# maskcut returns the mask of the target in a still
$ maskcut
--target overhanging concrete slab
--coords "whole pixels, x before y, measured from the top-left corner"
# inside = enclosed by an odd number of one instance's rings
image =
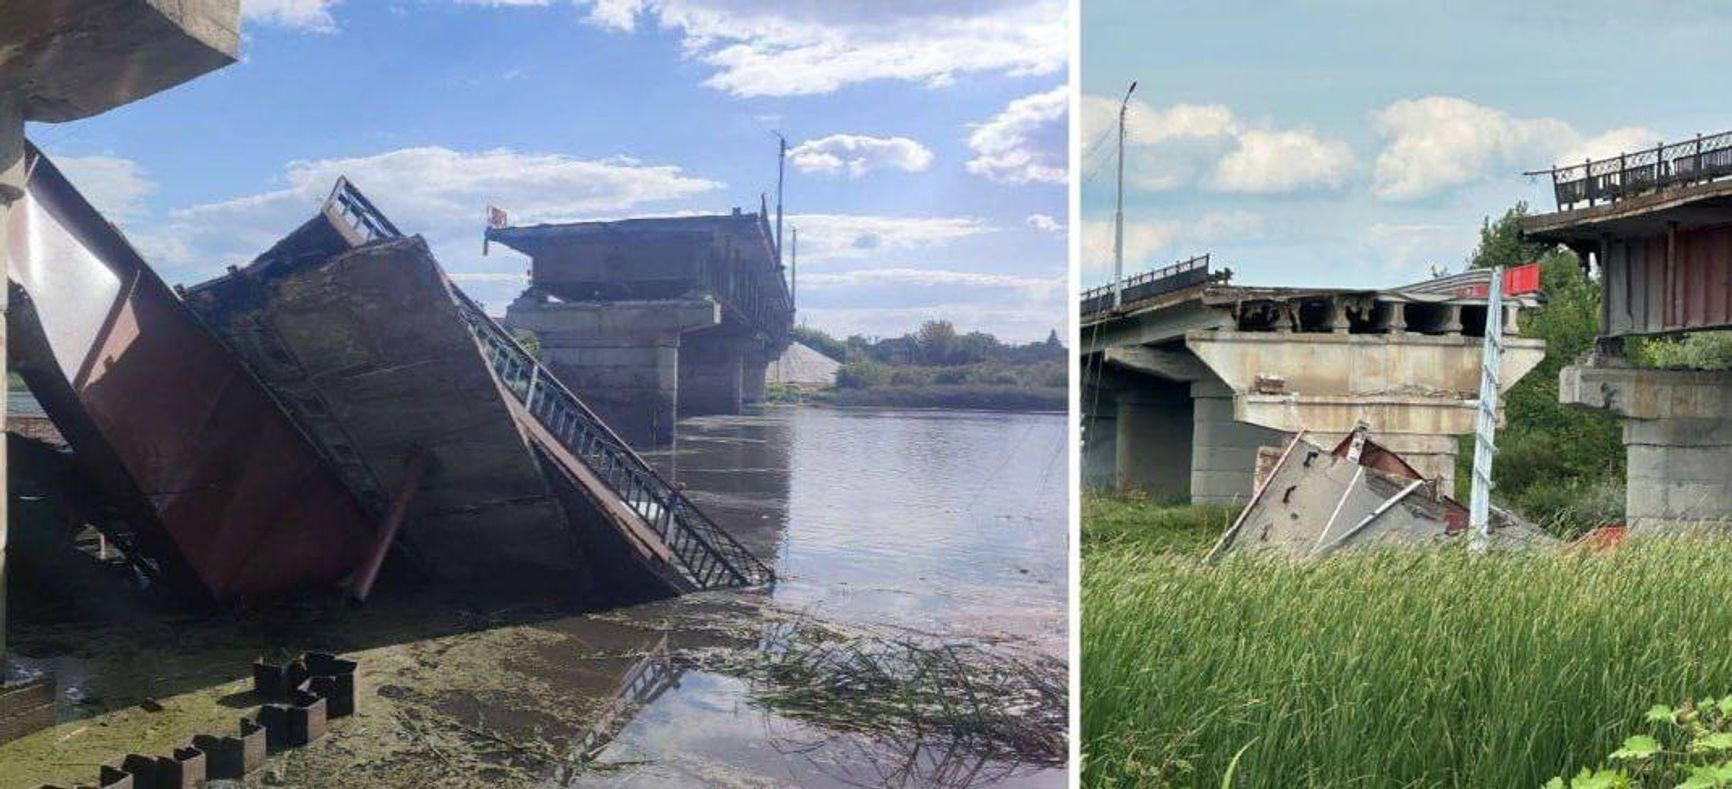
[[[84,118],[155,93],[234,62],[240,41],[238,0],[32,0],[0,3],[0,94],[17,93],[23,96],[25,120],[56,122]]]

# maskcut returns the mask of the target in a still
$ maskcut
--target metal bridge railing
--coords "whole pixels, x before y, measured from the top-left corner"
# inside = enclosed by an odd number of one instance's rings
[[[1614,202],[1629,196],[1683,184],[1712,180],[1732,175],[1732,131],[1669,144],[1599,160],[1588,160],[1581,164],[1527,172],[1529,176],[1548,175],[1552,177],[1557,208],[1561,210],[1581,204],[1592,206],[1599,202]]]
[[[1145,272],[1120,281],[1086,290],[1081,295],[1081,314],[1086,315],[1110,310],[1114,305],[1114,289],[1121,291],[1120,304],[1133,303],[1217,279],[1209,270],[1211,255],[1206,253],[1165,267]]]
[[[462,291],[452,287],[459,311],[482,346],[492,371],[548,431],[581,461],[666,544],[681,572],[698,588],[757,586],[774,581],[774,573],[649,466],[519,344]],[[403,236],[347,179],[340,179],[326,204],[369,241]]]
[[[664,541],[683,573],[699,588],[754,586],[774,581],[774,573],[650,467],[521,346],[459,291],[459,308],[482,347],[493,372],[557,440],[589,467],[618,498]]]

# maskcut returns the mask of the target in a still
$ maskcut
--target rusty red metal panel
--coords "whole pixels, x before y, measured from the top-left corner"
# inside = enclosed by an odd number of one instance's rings
[[[1679,229],[1664,234],[1609,238],[1604,244],[1602,262],[1605,332],[1608,336],[1663,333],[1732,327],[1732,226],[1723,225],[1692,229]]]
[[[1732,325],[1732,300],[1727,292],[1732,280],[1732,226],[1718,226],[1698,229],[1676,231],[1673,238],[1674,270],[1678,285],[1667,321],[1669,327],[1682,329],[1715,328]]]
[[[46,158],[35,153],[24,210],[14,212],[11,280],[23,291],[21,340],[13,350],[34,393],[108,494],[128,505],[143,548],[187,586],[201,588],[217,599],[284,593],[337,583],[363,560],[372,530],[370,517],[248,370],[197,319],[111,226],[79,195]]]

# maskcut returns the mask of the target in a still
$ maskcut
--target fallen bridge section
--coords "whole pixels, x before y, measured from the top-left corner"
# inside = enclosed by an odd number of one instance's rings
[[[361,498],[380,511],[390,502],[407,502],[400,542],[423,569],[444,580],[642,594],[753,584],[768,580],[769,572],[662,481],[544,368],[451,283],[420,237],[405,237],[354,187],[342,181],[319,214],[250,265],[186,291],[187,302],[255,369]],[[432,469],[421,479],[410,473],[424,454]]]
[[[132,529],[127,538],[162,582],[219,599],[292,592],[334,584],[356,571],[376,533],[372,517],[248,369],[211,334],[114,229],[77,192],[46,157],[32,151],[27,196],[12,217],[10,278],[16,300],[8,321],[15,334],[11,354],[31,390],[91,476]]]

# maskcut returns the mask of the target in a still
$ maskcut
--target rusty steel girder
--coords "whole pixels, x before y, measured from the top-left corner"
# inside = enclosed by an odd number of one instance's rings
[[[114,228],[72,186],[45,156],[32,148],[27,196],[10,218],[13,355],[30,388],[73,449],[79,461],[134,529],[138,548],[172,586],[219,600],[302,591],[336,584],[358,568],[373,537],[372,519],[256,378],[203,325]]]

